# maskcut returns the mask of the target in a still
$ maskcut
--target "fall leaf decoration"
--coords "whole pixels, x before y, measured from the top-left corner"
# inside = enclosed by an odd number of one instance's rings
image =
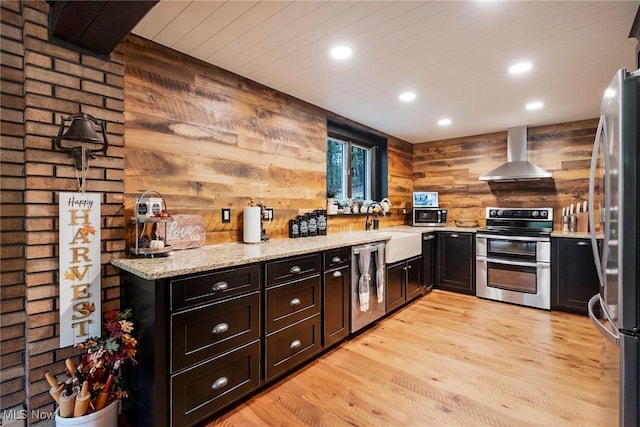
[[[122,384],[121,367],[126,363],[137,364],[135,357],[137,353],[137,341],[131,334],[134,329],[134,324],[129,319],[132,315],[130,308],[122,311],[109,311],[104,314],[103,337],[91,337],[83,343],[77,344],[73,347],[87,350],[87,353],[82,356],[77,367],[78,372],[88,381],[90,389],[93,395],[107,391],[110,395],[110,401],[127,397],[127,393],[121,389]],[[108,390],[103,390],[110,374],[114,375],[113,386]]]
[[[95,235],[96,232],[95,227],[87,224],[88,225],[85,225],[79,230],[83,237],[83,239],[88,240],[87,238],[89,234],[94,235]]]

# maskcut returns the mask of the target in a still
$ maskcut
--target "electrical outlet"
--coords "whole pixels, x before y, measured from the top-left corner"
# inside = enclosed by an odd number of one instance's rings
[[[231,212],[230,208],[222,208],[222,223],[230,223],[230,212]]]
[[[263,220],[268,221],[272,221],[273,219],[273,208],[269,207],[265,207],[263,213]]]

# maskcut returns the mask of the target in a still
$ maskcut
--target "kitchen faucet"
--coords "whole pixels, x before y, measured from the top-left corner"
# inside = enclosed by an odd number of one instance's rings
[[[381,206],[379,202],[373,202],[368,206],[367,207],[366,212],[365,227],[365,231],[369,231],[370,230],[372,225],[369,219],[369,217],[370,209],[377,205],[384,216],[384,211]],[[377,214],[374,213],[373,229],[376,230],[378,229],[378,219]]]

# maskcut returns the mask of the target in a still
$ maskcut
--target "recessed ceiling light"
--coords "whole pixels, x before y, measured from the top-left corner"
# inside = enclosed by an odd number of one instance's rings
[[[539,101],[534,101],[536,102],[533,102],[526,104],[525,108],[528,110],[534,110],[541,109],[544,105],[543,103]]]
[[[443,118],[439,120],[438,121],[438,125],[443,126],[447,126],[451,124],[452,122],[452,120],[448,118]]]
[[[529,62],[522,62],[512,65],[509,69],[509,73],[514,74],[520,74],[528,72],[532,68],[532,64]]]
[[[400,100],[406,102],[412,101],[416,99],[416,94],[412,92],[406,92],[401,94],[400,93],[399,98]]]
[[[346,46],[337,46],[331,49],[331,55],[336,59],[344,59],[349,58],[352,54],[352,50],[350,47]]]

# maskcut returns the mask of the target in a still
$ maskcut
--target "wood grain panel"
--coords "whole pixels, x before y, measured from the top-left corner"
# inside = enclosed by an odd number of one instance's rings
[[[244,403],[211,421],[207,426],[402,426],[475,426],[528,427],[541,426],[574,427],[615,426],[617,418],[618,354],[615,345],[607,343],[584,316],[539,310],[435,290],[335,349]]]
[[[440,205],[448,209],[451,221],[460,218],[476,219],[484,226],[484,208],[488,206],[519,207],[525,206],[554,208],[554,229],[559,230],[561,226],[561,208],[588,198],[588,184],[591,155],[597,124],[596,118],[575,122],[528,128],[528,159],[551,172],[553,176],[552,180],[511,183],[480,182],[478,177],[506,161],[506,131],[483,135],[415,144],[413,153],[414,187],[416,191],[425,190],[440,192]]]
[[[266,227],[271,238],[288,237],[288,221],[296,215],[326,206],[326,117],[336,115],[277,91],[136,36],[130,35],[123,44],[125,59],[125,191],[125,215],[130,215],[136,196],[149,188],[164,194],[170,213],[200,215],[205,219],[207,244],[242,240],[242,209],[253,201],[273,207],[275,220]],[[388,192],[390,200],[410,200],[413,185],[412,144],[387,136],[389,141]],[[365,224],[362,220],[341,219],[329,221],[329,231],[360,229]],[[231,222],[225,225],[221,222],[221,207],[231,207]],[[387,224],[403,223],[403,216],[384,219]]]

